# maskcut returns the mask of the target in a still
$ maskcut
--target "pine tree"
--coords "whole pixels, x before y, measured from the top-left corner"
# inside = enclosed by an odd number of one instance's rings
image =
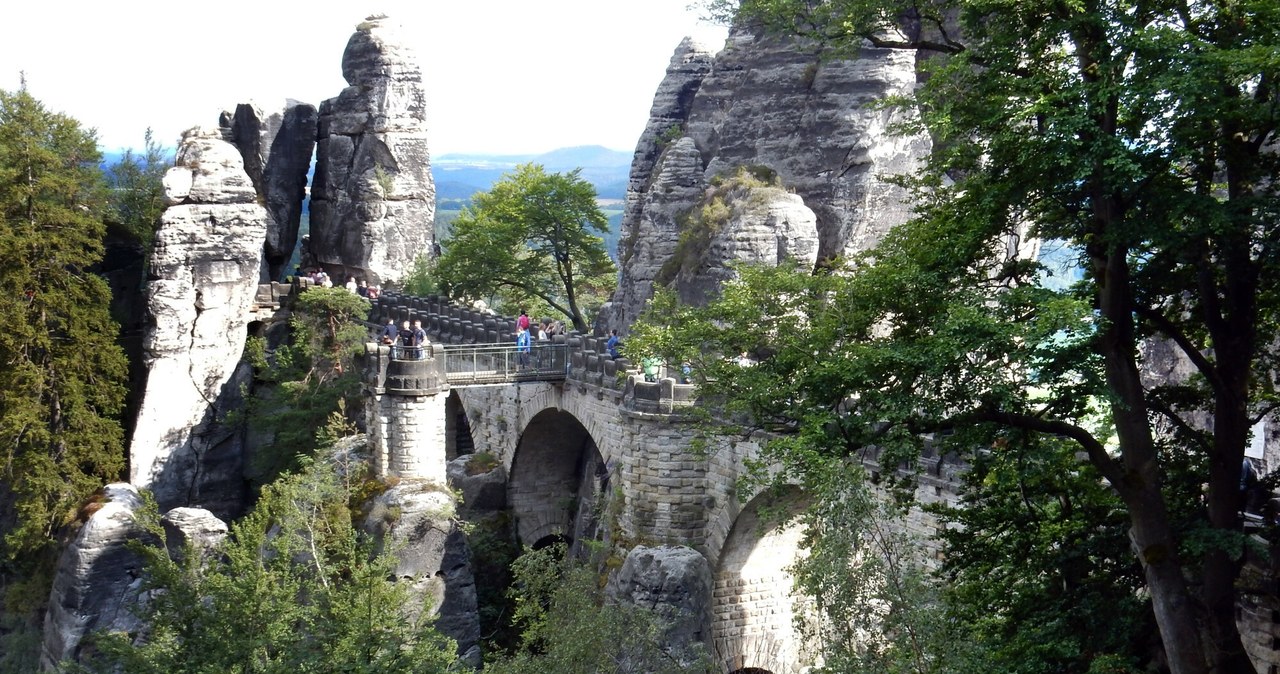
[[[16,92],[0,92],[0,289],[0,419],[0,524],[4,530],[4,571],[19,574],[46,561],[54,549],[53,534],[75,518],[78,504],[105,482],[118,478],[124,466],[123,432],[117,418],[125,397],[126,359],[114,340],[119,330],[109,314],[110,293],[106,282],[85,270],[101,259],[104,230],[102,212],[107,201],[94,134],[66,115],[49,111],[23,87]]]

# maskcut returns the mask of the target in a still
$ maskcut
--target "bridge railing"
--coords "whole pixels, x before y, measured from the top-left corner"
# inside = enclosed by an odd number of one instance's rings
[[[616,396],[620,405],[635,411],[669,413],[694,403],[695,386],[683,382],[679,372],[663,368],[656,382],[645,381],[637,365],[624,358],[613,359],[607,354],[605,336],[584,335],[573,331],[553,337],[552,345],[564,351],[551,366],[556,371],[545,370],[531,375],[517,371],[508,378],[498,379],[496,374],[489,375],[487,370],[498,370],[497,364],[487,369],[474,364],[475,374],[459,371],[457,383],[494,383],[536,380],[564,380],[567,384],[580,384],[598,388],[607,395]],[[390,319],[397,325],[406,320],[420,320],[437,352],[472,345],[490,344],[515,352],[516,318],[494,315],[455,305],[440,296],[417,297],[388,291],[375,300],[369,319],[373,326],[383,326]],[[454,375],[449,375],[449,383],[455,383]]]
[[[563,380],[566,376],[568,367],[568,347],[564,343],[559,344],[535,342],[528,347],[519,347],[509,343],[495,343],[460,345],[447,345],[443,348],[446,378],[450,385],[498,384],[525,381]]]

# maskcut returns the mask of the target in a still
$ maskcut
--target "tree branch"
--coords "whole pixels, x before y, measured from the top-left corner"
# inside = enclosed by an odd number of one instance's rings
[[[1207,359],[1201,351],[1193,345],[1187,335],[1162,313],[1146,306],[1140,306],[1135,303],[1135,311],[1140,317],[1149,322],[1170,339],[1179,346],[1180,350],[1190,359],[1197,369],[1208,381],[1215,391],[1220,393],[1223,389],[1224,383],[1212,362]]]

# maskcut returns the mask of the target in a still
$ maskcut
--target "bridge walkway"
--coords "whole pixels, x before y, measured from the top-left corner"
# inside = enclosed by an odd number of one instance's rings
[[[410,361],[443,357],[446,382],[452,387],[507,384],[531,381],[562,381],[569,375],[570,363],[568,345],[561,343],[534,343],[524,348],[506,342],[496,343],[430,345],[428,354],[423,348],[394,346],[391,355],[393,361]]]

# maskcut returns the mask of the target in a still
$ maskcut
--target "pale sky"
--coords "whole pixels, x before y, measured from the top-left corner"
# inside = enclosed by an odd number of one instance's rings
[[[15,90],[24,71],[30,92],[52,110],[64,112],[97,129],[100,145],[106,150],[141,146],[145,129],[152,126],[159,141],[172,148],[184,128],[216,125],[219,112],[251,99],[267,111],[281,109],[286,97],[314,104],[335,96],[346,86],[341,74],[341,54],[356,25],[371,13],[384,13],[398,23],[421,63],[427,99],[430,150],[434,156],[456,152],[537,153],[568,146],[599,145],[631,152],[646,121],[653,96],[676,46],[684,36],[693,36],[718,51],[726,30],[698,21],[699,10],[686,8],[693,0],[364,0],[339,3],[272,0],[220,0],[212,3],[183,0],[21,0],[6,2],[0,12],[0,89]]]

